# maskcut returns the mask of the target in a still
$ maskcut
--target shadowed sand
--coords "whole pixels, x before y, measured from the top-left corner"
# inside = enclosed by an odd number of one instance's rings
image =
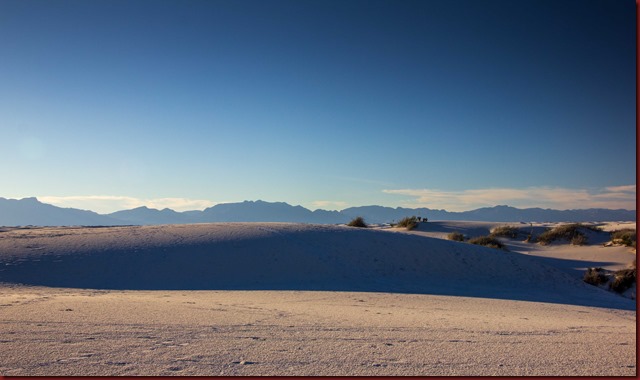
[[[415,229],[409,232],[404,229],[390,229],[390,231],[444,239],[452,232],[459,232],[470,238],[489,235],[494,228],[502,226],[510,226],[518,228],[520,232],[517,239],[499,238],[510,251],[536,257],[539,263],[559,269],[577,279],[582,279],[587,267],[601,267],[605,269],[614,271],[626,268],[636,257],[635,251],[629,247],[621,246],[603,246],[612,239],[608,231],[618,230],[626,228],[636,229],[635,223],[626,222],[586,223],[588,225],[594,225],[603,230],[599,232],[583,229],[589,244],[582,246],[571,245],[566,241],[555,242],[545,246],[538,244],[524,242],[525,237],[531,233],[536,237],[548,229],[565,223],[535,223],[531,226],[525,223],[480,222],[464,221],[435,221],[437,222],[422,223]]]
[[[408,233],[332,226],[273,223],[228,223],[133,227],[4,229],[0,234],[0,318],[2,326],[0,375],[261,375],[635,375],[635,302],[584,283],[562,267],[528,254],[506,252]]]
[[[12,230],[0,233],[0,278],[4,282],[56,287],[143,290],[319,290],[392,292],[481,297],[632,309],[635,303],[588,285],[528,256],[422,236],[336,226],[271,223],[222,223],[212,224],[96,228],[53,228]]]

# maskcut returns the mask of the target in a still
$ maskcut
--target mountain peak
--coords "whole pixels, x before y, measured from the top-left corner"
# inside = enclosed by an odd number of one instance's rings
[[[310,210],[300,206],[292,206],[285,202],[267,202],[263,200],[218,204],[202,211],[179,212],[166,208],[161,211],[144,206],[135,209],[119,211],[106,215],[101,215],[94,212],[68,208],[62,208],[40,202],[34,196],[20,200],[0,198],[0,225],[66,225],[169,224],[225,222],[276,222],[338,224],[345,223],[357,216],[364,217],[368,223],[388,223],[413,215],[425,217],[431,220],[472,220],[494,222],[539,222],[632,221],[636,219],[636,210],[617,210],[599,209],[577,210],[554,210],[535,208],[523,209],[502,205],[461,212],[451,212],[421,208],[395,208],[374,205],[348,208],[341,211]]]

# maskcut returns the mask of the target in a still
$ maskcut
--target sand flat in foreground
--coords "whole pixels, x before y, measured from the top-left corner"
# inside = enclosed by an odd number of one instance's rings
[[[353,292],[263,291],[104,291],[31,287],[2,287],[0,295],[1,355],[0,373],[7,375],[472,375],[579,375],[632,376],[636,374],[635,311],[531,302],[428,295]]]

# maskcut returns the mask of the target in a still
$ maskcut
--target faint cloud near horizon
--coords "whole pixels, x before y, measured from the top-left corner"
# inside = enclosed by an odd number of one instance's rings
[[[459,191],[446,191],[430,189],[401,189],[383,190],[384,193],[412,197],[402,203],[406,207],[424,207],[434,209],[444,209],[448,211],[466,211],[484,207],[492,207],[498,205],[507,205],[522,208],[532,208],[536,207],[562,210],[575,209],[602,208],[636,210],[636,185],[618,186],[606,187],[598,191],[591,191],[584,189],[577,189],[546,187],[532,187],[520,189],[512,188],[500,188],[478,189]]]
[[[116,196],[96,195],[94,196],[47,196],[37,197],[41,202],[51,204],[60,207],[68,207],[94,211],[101,214],[111,213],[116,211],[132,209],[143,206],[160,210],[167,208],[177,211],[201,210],[213,206],[217,203],[206,200],[201,200],[182,198],[163,198],[145,199],[123,196]]]
[[[341,210],[348,207],[349,206],[347,202],[339,201],[317,200],[319,201],[314,201],[310,204],[316,209],[322,209],[329,210],[327,209],[336,210]]]

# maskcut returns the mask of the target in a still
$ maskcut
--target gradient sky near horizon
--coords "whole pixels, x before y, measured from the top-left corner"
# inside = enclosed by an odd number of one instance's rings
[[[598,207],[636,209],[636,5],[634,0],[420,0],[178,1],[146,0],[39,1],[29,0],[1,0],[0,15],[0,198],[36,197],[48,203],[105,212],[140,206],[181,210],[200,209],[217,203],[250,200],[282,201],[311,208],[338,209],[363,205],[426,207],[459,211],[501,204],[562,209]]]

